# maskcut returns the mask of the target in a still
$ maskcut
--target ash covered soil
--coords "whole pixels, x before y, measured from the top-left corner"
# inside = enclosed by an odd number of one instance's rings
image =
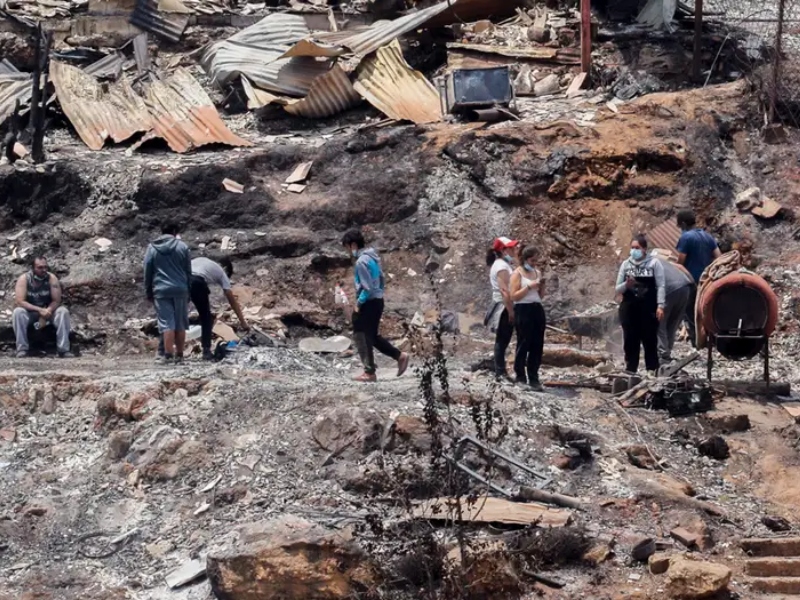
[[[784,145],[765,145],[747,121],[747,90],[739,84],[692,92],[647,96],[614,112],[598,109],[595,127],[577,127],[572,122],[396,127],[348,134],[311,144],[288,140],[247,151],[199,153],[189,157],[80,153],[45,164],[43,173],[31,167],[0,167],[0,229],[9,259],[0,261],[0,278],[7,302],[25,256],[43,252],[64,282],[83,356],[72,361],[0,359],[0,599],[203,599],[215,597],[208,579],[170,590],[164,578],[188,562],[226,553],[243,541],[242,525],[291,515],[335,531],[353,526],[363,565],[384,565],[322,597],[420,597],[431,592],[429,582],[399,576],[390,559],[436,531],[437,545],[451,551],[459,528],[484,544],[475,553],[496,576],[472,581],[475,597],[664,598],[664,579],[631,558],[631,549],[649,536],[677,554],[684,549],[669,533],[680,526],[703,538],[694,554],[732,568],[731,597],[758,597],[748,586],[739,539],[770,534],[761,518],[781,517],[794,527],[800,494],[800,429],[783,406],[750,398],[721,397],[707,415],[669,418],[662,412],[620,408],[609,395],[590,390],[535,393],[493,384],[467,366],[491,351],[489,335],[476,327],[487,300],[484,248],[493,237],[509,233],[540,246],[552,283],[547,308],[551,320],[610,301],[617,264],[632,234],[673,218],[677,209],[692,206],[720,239],[741,249],[781,297],[781,318],[773,349],[773,377],[797,385],[796,360],[800,245],[795,239],[796,131]],[[557,538],[535,569],[566,584],[560,591],[541,586],[510,563],[497,564],[491,544],[509,534],[503,526],[404,530],[396,524],[410,521],[410,502],[441,493],[442,483],[433,481],[431,440],[477,433],[481,427],[504,449],[553,480],[548,489],[587,500],[588,510],[574,511],[564,539],[580,540],[570,551]],[[252,322],[286,341],[286,347],[248,349],[212,366],[191,360],[181,367],[155,367],[150,357],[156,342],[138,320],[151,317],[140,287],[143,247],[164,219],[182,219],[194,252],[226,248],[235,261],[237,292]],[[346,326],[333,307],[333,284],[348,276],[349,261],[337,244],[343,229],[361,225],[382,253],[388,276],[386,332],[399,341],[417,311],[428,316],[438,307],[460,314],[463,334],[445,339],[446,374],[431,359],[431,339],[410,340],[417,371],[396,379],[385,362],[377,385],[352,384],[357,365],[352,357],[310,355],[296,350],[297,337],[343,332]],[[785,207],[781,217],[768,222],[736,209],[735,194],[754,185]],[[503,470],[477,454],[470,463],[506,488],[535,482],[515,469]],[[313,560],[283,563],[296,580],[315,580],[327,554],[311,539]],[[306,191],[293,195],[280,185],[297,164],[314,160]],[[719,378],[758,378],[761,364],[719,362]],[[700,455],[697,440],[723,435],[731,455],[725,460]],[[544,379],[577,379],[597,374],[592,368],[546,369]],[[9,323],[0,323],[0,342],[10,352],[12,339]],[[245,185],[244,195],[223,190],[224,177]],[[423,274],[431,257],[439,264],[431,283]],[[459,481],[454,489],[479,493],[480,484]],[[590,455],[575,455],[575,440],[589,443]],[[94,241],[102,236],[113,243],[104,253]],[[750,428],[729,426],[746,418]]]

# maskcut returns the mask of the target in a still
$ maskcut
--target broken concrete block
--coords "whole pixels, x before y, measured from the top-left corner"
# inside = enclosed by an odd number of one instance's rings
[[[751,187],[736,195],[735,200],[736,207],[744,211],[749,211],[760,204],[761,200],[761,190],[757,187]]]
[[[683,527],[679,527],[670,531],[670,536],[677,541],[686,547],[692,549],[698,546],[699,536]]]
[[[608,543],[602,542],[595,545],[591,548],[583,555],[582,560],[587,563],[593,566],[598,566],[610,559],[613,553],[611,546]]]
[[[559,84],[559,77],[554,74],[550,74],[541,80],[536,82],[533,87],[534,95],[538,97],[550,95],[557,93],[560,89]]]
[[[194,560],[186,563],[178,569],[172,572],[166,576],[165,580],[168,586],[172,589],[180,587],[198,579],[206,573],[206,564],[198,560]]]
[[[1,439],[7,442],[14,442],[16,439],[16,429],[12,428],[4,428],[0,430],[0,439]]]
[[[768,197],[762,196],[760,207],[759,205],[751,209],[751,213],[756,216],[765,219],[772,219],[777,217],[783,209],[782,205]]]
[[[654,575],[666,573],[669,567],[670,561],[670,556],[665,553],[658,552],[650,556],[648,560],[648,565],[650,573]]]
[[[329,531],[304,519],[291,515],[285,515],[278,518],[242,527],[239,546],[231,550],[209,555],[207,561],[207,571],[212,590],[217,598],[273,600],[298,600],[312,598],[331,600],[350,598],[356,586],[369,572],[360,549],[356,545],[349,530]]]
[[[730,569],[723,565],[706,561],[695,560],[683,555],[678,555],[670,559],[670,564],[667,573],[667,582],[665,589],[669,597],[686,600],[699,600],[713,597],[727,588],[732,574]]]
[[[27,157],[30,153],[25,146],[18,142],[15,142],[13,148],[13,152],[18,158],[23,159]]]
[[[531,67],[528,65],[522,65],[518,74],[514,81],[514,90],[516,95],[521,96],[530,95],[533,90],[533,86],[531,74]]]

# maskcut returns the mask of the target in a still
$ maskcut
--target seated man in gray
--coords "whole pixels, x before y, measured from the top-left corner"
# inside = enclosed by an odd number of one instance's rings
[[[13,312],[13,328],[16,338],[16,356],[19,358],[27,356],[29,350],[28,335],[28,327],[33,321],[38,329],[50,324],[55,325],[57,332],[57,349],[59,357],[72,357],[70,350],[70,318],[68,310],[61,305],[62,293],[59,279],[53,274],[48,272],[47,260],[42,256],[34,257],[30,271],[18,278],[15,288],[15,308]]]

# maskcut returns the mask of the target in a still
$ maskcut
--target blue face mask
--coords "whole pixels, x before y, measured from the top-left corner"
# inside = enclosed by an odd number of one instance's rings
[[[513,257],[512,257],[509,255],[504,255],[503,258],[507,263],[512,264],[513,262]]]
[[[638,261],[642,259],[644,256],[642,249],[637,248],[633,249],[633,247],[630,251],[630,256],[634,261]]]
[[[535,268],[530,265],[526,263],[525,265],[524,263],[524,269],[529,272],[531,272],[535,271]]]
[[[352,250],[352,253],[353,257],[358,258],[358,250]]]

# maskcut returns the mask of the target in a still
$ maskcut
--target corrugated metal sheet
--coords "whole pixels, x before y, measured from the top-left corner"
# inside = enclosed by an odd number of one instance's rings
[[[151,65],[148,44],[148,37],[147,33],[142,33],[134,38],[132,42],[135,60],[139,72],[143,73],[149,70]]]
[[[210,98],[190,73],[182,68],[178,68],[170,78],[152,83],[146,90],[151,112],[154,132],[165,140],[174,151],[182,153],[201,146],[218,143],[233,146],[252,146],[252,143],[233,134],[222,121]]]
[[[141,29],[153,33],[173,42],[178,42],[189,23],[190,16],[183,14],[159,12],[157,0],[137,0],[135,8],[131,15],[130,22]]]
[[[32,86],[32,76],[28,74],[12,73],[10,74],[0,75],[0,126],[13,114],[17,102],[19,102],[21,107],[25,107],[29,106],[31,100]],[[22,79],[18,75],[23,75]]]
[[[92,76],[75,67],[56,61],[50,61],[50,78],[54,85],[58,99],[62,109],[85,144],[92,150],[100,150],[109,138],[118,143],[126,140],[138,133],[151,130],[151,119],[143,99],[137,96],[127,82],[123,80],[103,86]]]
[[[6,59],[2,59],[0,62],[0,76],[9,75],[19,74],[20,72],[15,66]]]
[[[335,115],[352,107],[360,102],[361,98],[354,88],[347,75],[337,64],[331,70],[315,79],[308,94],[305,98],[288,103],[284,109],[291,114],[308,118],[322,118]]]
[[[302,44],[295,45],[285,56],[324,56],[325,52],[330,53],[337,52],[339,48],[346,48],[353,52],[356,56],[363,57],[403,35],[417,29],[423,24],[444,11],[448,8],[448,0],[419,11],[411,13],[390,21],[377,21],[369,27],[353,31],[344,36],[339,32],[315,34],[313,41],[308,39]]]
[[[398,42],[394,41],[389,45],[379,49],[373,54],[364,59],[358,67],[354,88],[374,106],[391,118],[399,120],[409,120],[419,124],[439,121],[442,117],[440,96],[434,86],[420,73],[414,70],[405,62]]]
[[[674,255],[678,240],[681,234],[681,230],[677,226],[674,220],[668,220],[652,229],[647,235],[649,249],[661,249],[669,251]]]
[[[283,56],[285,57],[314,56],[339,56],[344,48],[348,49],[361,58],[388,44],[393,40],[414,30],[443,26],[462,21],[470,21],[495,15],[514,15],[516,6],[522,6],[523,0],[446,0],[422,10],[411,13],[390,21],[379,21],[365,28],[340,32],[320,33],[297,44]]]
[[[245,76],[241,76],[241,81],[242,87],[248,99],[247,108],[253,110],[260,108],[272,103],[285,104],[286,99],[255,87]]]
[[[209,47],[202,56],[201,63],[213,81],[221,86],[242,75],[246,76],[255,86],[279,94],[302,97],[308,93],[315,78],[327,72],[332,66],[331,61],[319,61],[309,57],[282,59],[282,55],[289,49],[290,44],[296,43],[310,34],[302,16],[280,13],[276,13],[266,17],[251,27],[246,28],[225,41],[216,43]]]
[[[98,78],[116,79],[120,76],[125,59],[123,55],[118,52],[114,52],[84,68],[84,72]]]
[[[480,19],[509,17],[516,14],[516,8],[525,6],[525,0],[456,0],[448,9],[440,13],[423,24],[422,28],[433,28],[445,26],[460,22],[472,22]]]

